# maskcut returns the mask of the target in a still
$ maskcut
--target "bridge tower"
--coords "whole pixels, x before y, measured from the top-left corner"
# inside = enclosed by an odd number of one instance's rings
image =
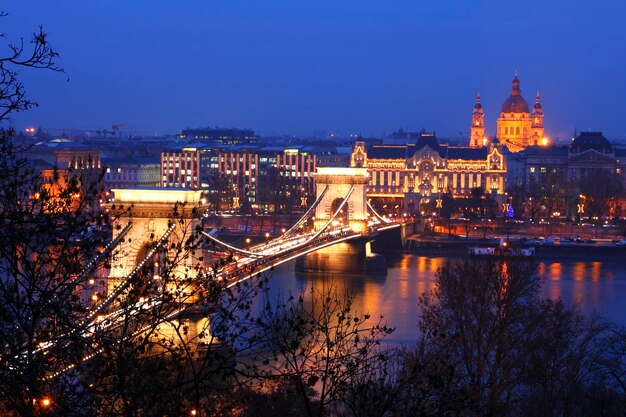
[[[113,189],[114,199],[107,207],[113,215],[119,215],[130,208],[129,214],[122,214],[118,220],[121,229],[114,228],[113,240],[128,222],[132,222],[132,226],[114,252],[108,282],[108,293],[131,274],[141,263],[160,240],[167,235],[167,245],[145,262],[144,269],[139,274],[148,279],[158,278],[160,268],[163,268],[163,257],[167,256],[173,244],[183,243],[201,224],[200,214],[203,206],[201,191],[173,189]],[[181,260],[170,274],[176,277],[183,277],[186,271],[193,271],[193,267],[201,255],[200,250]]]
[[[165,265],[165,258],[173,259],[179,243],[184,244],[201,225],[201,215],[206,207],[201,196],[201,191],[174,189],[151,189],[113,189],[114,200],[106,206],[113,215],[121,215],[118,220],[120,229],[114,228],[113,239],[120,233],[125,233],[121,242],[113,253],[108,283],[108,297],[124,283],[137,267],[141,266],[140,272],[136,272],[132,279],[133,285],[139,284],[139,288],[148,280],[159,281]],[[181,279],[197,273],[197,266],[203,251],[199,248],[179,257],[175,265],[169,272],[169,277],[166,289],[183,303],[195,302],[199,293],[187,284],[181,285]],[[182,316],[160,324],[156,335],[160,338],[166,338],[174,342],[178,340],[176,330],[178,321],[184,322],[188,327],[187,339],[191,340],[201,333],[206,340],[211,336],[208,327],[208,318],[200,311],[188,308]],[[132,292],[126,291],[120,298],[131,296]],[[128,222],[132,223],[130,229],[124,230]],[[148,256],[151,250],[157,248],[152,256]],[[132,206],[130,213],[124,214]]]
[[[366,168],[319,167],[314,175],[317,196],[325,194],[316,209],[314,225],[315,230],[320,230],[333,216],[338,210],[342,210],[335,219],[335,226],[348,226],[356,232],[362,232],[367,230],[367,206],[366,187],[369,181],[369,174]],[[341,208],[339,207],[352,188],[353,189],[345,205]]]
[[[321,230],[337,214],[331,224],[334,229],[344,229],[348,227],[353,231],[362,233],[362,237],[348,242],[341,242],[305,255],[296,260],[296,271],[311,273],[367,274],[386,275],[386,264],[384,258],[371,252],[371,241],[373,236],[368,230],[368,218],[366,188],[369,181],[369,174],[366,168],[355,167],[347,168],[325,168],[319,167],[314,175],[316,186],[317,198],[322,197],[316,208],[314,224],[314,230]]]

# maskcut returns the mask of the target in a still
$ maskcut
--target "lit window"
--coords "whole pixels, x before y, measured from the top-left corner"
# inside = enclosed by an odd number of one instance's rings
[[[534,167],[530,167],[530,173],[534,173],[536,172],[536,168]]]

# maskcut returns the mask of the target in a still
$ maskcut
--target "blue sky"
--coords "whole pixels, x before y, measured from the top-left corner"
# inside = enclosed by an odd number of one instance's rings
[[[143,133],[175,133],[188,126],[231,126],[251,128],[264,135],[281,134],[310,135],[314,130],[379,136],[399,128],[434,130],[441,137],[467,136],[476,91],[480,90],[486,114],[488,135],[494,133],[499,108],[508,95],[514,71],[518,70],[524,97],[532,104],[536,90],[541,91],[548,136],[568,139],[574,130],[601,130],[611,139],[626,141],[626,126],[623,122],[626,57],[626,3],[616,1],[590,2],[574,0],[513,2],[432,0],[340,1],[147,0],[73,1],[30,0],[5,2],[5,10],[11,14],[1,20],[3,30],[11,41],[29,34],[42,23],[57,49],[70,81],[64,75],[27,71],[23,76],[31,97],[39,102],[39,108],[13,118],[18,129],[34,124],[49,128],[95,129],[125,123],[122,129]]]

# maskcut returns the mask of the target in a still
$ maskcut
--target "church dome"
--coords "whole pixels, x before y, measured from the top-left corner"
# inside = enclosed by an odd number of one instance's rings
[[[520,83],[516,73],[513,81],[510,95],[503,104],[501,111],[503,113],[530,113],[528,104],[522,96],[521,94]]]

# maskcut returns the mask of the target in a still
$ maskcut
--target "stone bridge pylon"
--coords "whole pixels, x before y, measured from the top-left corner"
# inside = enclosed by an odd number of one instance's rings
[[[121,227],[128,222],[132,223],[132,227],[126,234],[113,255],[108,281],[109,293],[137,267],[145,260],[145,271],[149,271],[149,279],[158,278],[159,271],[163,266],[163,258],[168,256],[168,249],[164,248],[154,255],[150,259],[145,259],[151,248],[167,234],[168,245],[184,242],[201,222],[200,214],[203,206],[202,191],[169,189],[113,189],[114,201],[108,205],[110,209],[115,205],[115,210],[111,210],[113,214],[118,214],[132,206],[129,214],[124,214],[119,219]],[[182,276],[189,270],[193,270],[193,265],[201,255],[199,249],[197,254],[193,254],[179,262],[173,272],[173,276]],[[122,229],[114,229],[113,234],[114,240]],[[177,205],[177,213],[173,212]]]
[[[310,273],[337,274],[367,274],[386,275],[386,266],[384,258],[371,252],[371,241],[374,235],[368,231],[368,209],[366,192],[369,181],[369,174],[366,168],[353,167],[349,168],[319,167],[314,175],[318,204],[315,210],[314,229],[318,231],[331,222],[329,231],[340,229],[344,233],[347,228],[354,232],[363,234],[359,239],[343,242],[321,249],[298,258],[296,262],[296,271]]]
[[[353,168],[319,167],[314,175],[317,197],[323,194],[323,197],[316,208],[314,226],[315,230],[319,230],[340,210],[333,223],[334,226],[350,227],[354,232],[362,232],[367,230],[368,213],[367,206],[366,187],[369,181],[369,175],[366,168]],[[341,203],[349,195],[347,202],[341,207]]]

